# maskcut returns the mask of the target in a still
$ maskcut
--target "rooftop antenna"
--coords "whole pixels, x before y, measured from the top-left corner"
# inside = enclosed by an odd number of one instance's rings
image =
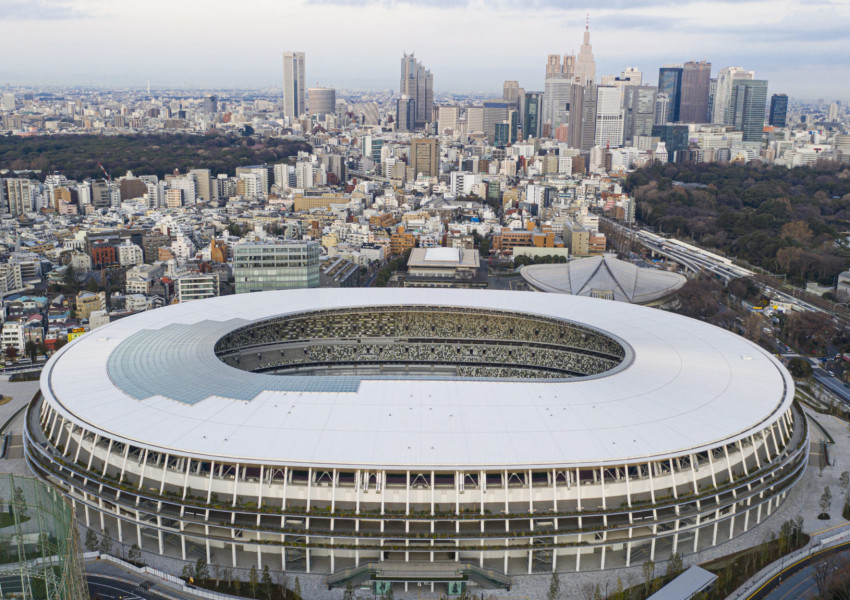
[[[589,13],[587,13],[586,16],[586,30],[590,31],[589,30]]]

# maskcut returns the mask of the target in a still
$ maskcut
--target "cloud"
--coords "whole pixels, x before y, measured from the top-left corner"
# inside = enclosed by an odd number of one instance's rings
[[[588,8],[587,0],[527,0],[519,4],[514,0],[310,0],[311,5],[330,5],[356,7],[383,7],[387,8],[402,7],[439,8],[453,9],[473,7],[485,10],[519,10],[524,11],[546,9],[561,9],[565,11],[594,12]],[[598,7],[604,10],[631,9],[678,6],[704,2],[704,0],[607,0],[604,4]],[[736,4],[741,0],[711,0],[715,3],[726,4]],[[746,0],[750,3],[765,3],[773,0]],[[829,4],[835,0],[817,0]]]
[[[88,12],[82,10],[70,0],[0,0],[0,15],[6,20],[60,20],[82,18],[89,16]]]

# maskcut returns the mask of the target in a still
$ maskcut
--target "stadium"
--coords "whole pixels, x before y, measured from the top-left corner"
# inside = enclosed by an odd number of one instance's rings
[[[121,542],[178,559],[236,568],[268,565],[270,569],[325,574],[331,586],[364,579],[450,581],[455,578],[508,588],[511,575],[550,571],[589,571],[635,565],[716,546],[755,527],[777,509],[807,466],[809,441],[804,418],[794,404],[793,380],[774,357],[742,338],[707,324],[650,308],[583,297],[517,292],[354,288],[281,291],[223,297],[171,306],[115,321],[68,344],[51,359],[41,377],[41,395],[30,405],[25,433],[26,456],[34,472],[65,490],[86,526],[108,527]]]

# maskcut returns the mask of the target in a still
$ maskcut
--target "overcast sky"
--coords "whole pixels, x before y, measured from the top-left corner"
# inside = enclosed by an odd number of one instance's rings
[[[205,88],[252,87],[281,87],[281,53],[285,50],[306,51],[307,82],[344,88],[397,88],[402,51],[413,52],[432,71],[437,92],[479,91],[501,95],[502,81],[515,78],[528,90],[542,90],[547,54],[579,51],[587,10],[598,75],[619,73],[625,66],[638,66],[647,82],[655,84],[660,64],[705,58],[713,63],[713,74],[726,65],[742,66],[769,80],[769,93],[784,92],[798,98],[850,101],[850,0],[753,0],[727,1],[653,0],[606,0],[592,3],[565,0],[0,0],[0,84],[143,86],[185,86]]]

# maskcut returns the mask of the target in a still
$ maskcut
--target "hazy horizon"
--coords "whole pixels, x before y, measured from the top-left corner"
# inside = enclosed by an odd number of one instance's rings
[[[281,88],[283,50],[305,51],[307,82],[350,90],[397,89],[401,54],[412,51],[433,73],[436,93],[491,93],[500,95],[503,80],[516,80],[527,90],[542,90],[547,54],[576,52],[581,44],[587,6],[571,0],[530,0],[520,7],[507,0],[291,0],[251,0],[235,9],[220,0],[169,2],[158,0],[132,3],[126,0],[0,0],[0,10],[8,24],[0,47],[11,60],[0,62],[0,85],[143,87],[198,89]],[[643,73],[645,82],[654,86],[661,64],[708,59],[714,76],[724,66],[742,66],[769,82],[769,93],[786,93],[797,99],[849,100],[850,71],[845,35],[850,28],[850,3],[833,0],[728,1],[612,0],[603,8],[591,8],[590,28],[598,78],[636,65]]]

